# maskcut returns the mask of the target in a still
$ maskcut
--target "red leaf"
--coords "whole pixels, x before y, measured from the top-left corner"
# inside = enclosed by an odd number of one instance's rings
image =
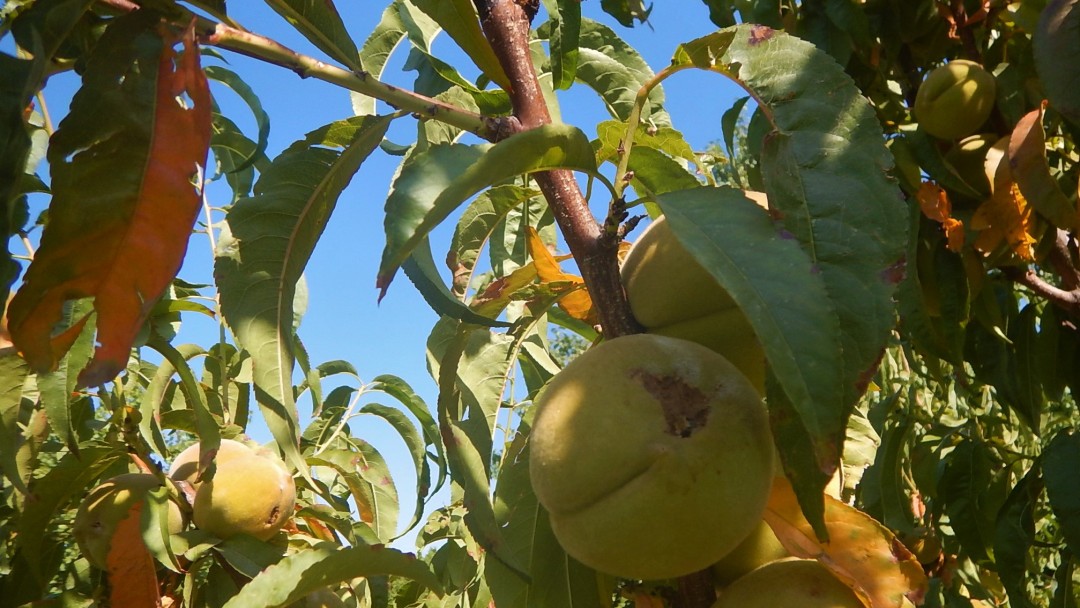
[[[106,560],[111,591],[110,596],[111,605],[118,607],[141,608],[160,607],[161,603],[154,561],[141,536],[140,523],[143,502],[138,502],[131,507],[126,517],[119,522],[110,541],[110,548]]]
[[[84,84],[49,147],[54,196],[47,225],[39,249],[9,310],[11,337],[27,361],[38,371],[53,370],[67,348],[51,335],[67,300],[94,296],[99,348],[79,379],[80,386],[100,385],[115,377],[125,366],[134,340],[152,307],[178,273],[200,205],[201,189],[196,185],[206,161],[210,134],[210,97],[191,29],[181,36],[165,32],[157,19],[144,10],[114,21],[101,39],[84,77]],[[172,47],[182,37],[184,50],[179,57]]]

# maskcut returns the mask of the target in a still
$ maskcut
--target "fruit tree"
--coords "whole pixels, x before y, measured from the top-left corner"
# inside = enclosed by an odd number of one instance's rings
[[[5,244],[0,275],[0,605],[9,606],[675,607],[746,606],[1076,606],[1080,600],[1080,241],[1080,2],[1069,0],[716,0],[648,5],[640,0],[388,0],[378,22],[354,22],[334,0],[7,0],[0,10],[0,197]],[[304,341],[305,273],[324,234],[344,222],[338,199],[358,174],[386,160],[397,166],[383,204],[365,208],[363,225],[377,227],[382,259],[370,265],[339,263],[341,280],[374,281],[373,299],[403,292],[437,313],[424,353],[431,389],[365,364],[313,360]],[[342,114],[275,151],[262,100],[311,85],[334,88]],[[710,24],[710,32],[675,45],[653,65],[625,39],[663,13]],[[687,75],[740,93],[704,116],[678,116],[665,92]],[[255,3],[281,15],[297,50],[240,16]],[[406,449],[398,467],[356,421],[376,418]],[[198,284],[186,280],[192,236],[214,250]],[[596,99],[605,117],[577,125],[573,100]],[[184,331],[203,316],[216,325],[193,344]],[[715,131],[710,145],[696,149],[685,134]],[[74,84],[70,103],[49,105],[65,82]],[[403,86],[388,68],[402,64],[417,77]],[[703,84],[694,95],[726,100]]]

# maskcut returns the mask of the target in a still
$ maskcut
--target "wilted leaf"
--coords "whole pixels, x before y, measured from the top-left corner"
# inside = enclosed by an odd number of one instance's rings
[[[109,552],[106,559],[111,592],[110,597],[111,605],[138,608],[149,608],[161,605],[161,599],[159,594],[154,560],[143,542],[141,531],[141,514],[144,503],[140,501],[133,505],[126,516],[117,525],[109,546]]]
[[[888,529],[864,513],[827,495],[824,519],[831,541],[823,545],[818,542],[810,525],[801,514],[799,504],[789,483],[782,477],[776,477],[765,513],[765,519],[788,552],[797,557],[817,559],[869,601],[870,608],[901,608],[905,598],[919,605],[928,588],[928,581],[918,561]]]
[[[156,16],[145,10],[114,20],[96,47],[70,111],[53,137],[49,152],[54,196],[41,245],[9,310],[13,339],[29,362],[38,372],[53,369],[63,353],[51,343],[51,331],[67,299],[95,296],[98,348],[91,363],[79,376],[80,385],[100,385],[116,376],[127,364],[130,347],[153,305],[172,281],[185,254],[192,225],[200,208],[200,190],[195,184],[205,162],[210,136],[210,106],[208,88],[200,67],[193,31],[186,33],[182,57],[171,50],[176,39],[161,40]],[[194,107],[185,107],[176,101],[179,95],[187,95]]]
[[[1023,261],[1034,261],[1034,246],[1037,240],[1033,234],[1034,220],[1032,209],[1016,184],[1010,180],[999,183],[992,196],[979,206],[971,220],[971,229],[979,232],[973,246],[979,251],[988,255],[992,253],[1003,243]]]
[[[1009,160],[1010,172],[1024,197],[1036,210],[1060,228],[1064,230],[1074,231],[1080,227],[1080,215],[1077,211],[1077,202],[1071,202],[1060,189],[1050,173],[1046,155],[1046,144],[1043,129],[1043,106],[1024,116],[1017,124],[1010,137],[1007,154]]]
[[[527,230],[528,234],[527,239],[529,252],[534,261],[540,283],[551,283],[566,282],[572,287],[558,299],[558,305],[571,317],[593,325],[598,324],[598,312],[594,309],[592,300],[587,290],[584,286],[584,280],[579,276],[564,273],[559,266],[558,262],[549,250],[535,229],[530,226]]]
[[[959,252],[964,244],[964,227],[962,222],[952,217],[952,206],[947,193],[943,188],[931,182],[923,182],[916,195],[922,211],[925,216],[941,224],[947,240],[947,247],[950,251]]]

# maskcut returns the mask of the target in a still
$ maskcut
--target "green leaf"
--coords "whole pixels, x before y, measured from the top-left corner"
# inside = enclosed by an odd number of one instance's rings
[[[989,550],[981,528],[980,522],[986,519],[987,503],[986,493],[991,482],[990,457],[986,445],[980,441],[965,438],[947,457],[940,471],[937,486],[937,494],[943,505],[958,541],[967,557],[978,563],[985,563],[990,559]]]
[[[409,258],[403,263],[402,267],[408,277],[432,309],[441,316],[447,316],[465,322],[490,327],[508,327],[509,323],[488,318],[476,313],[450,292],[439,273],[432,256],[430,245],[426,239],[413,250]]]
[[[360,409],[360,413],[372,415],[380,418],[387,422],[401,437],[405,443],[414,465],[417,481],[416,487],[417,493],[415,510],[411,519],[398,535],[399,537],[412,529],[420,520],[423,514],[426,499],[431,489],[430,484],[430,468],[427,461],[426,445],[420,433],[407,416],[399,409],[371,402]]]
[[[363,44],[359,52],[359,58],[365,72],[373,78],[381,79],[385,67],[394,50],[406,35],[406,27],[400,14],[404,0],[394,0],[383,12],[379,22]],[[356,92],[350,92],[354,114],[360,116],[376,114],[376,99]]]
[[[380,375],[373,379],[367,386],[367,390],[382,392],[393,397],[405,406],[420,424],[420,429],[425,441],[425,453],[428,447],[434,447],[436,451],[435,460],[438,466],[439,475],[435,486],[430,492],[438,491],[445,481],[447,473],[447,467],[442,439],[439,428],[427,405],[404,380],[392,375]]]
[[[232,204],[250,195],[255,178],[255,167],[262,173],[269,165],[269,159],[264,155],[255,154],[257,144],[242,133],[237,125],[231,120],[215,111],[212,115],[211,147],[216,165],[216,173],[208,178],[211,181],[219,179],[223,175],[233,191]],[[251,166],[237,169],[250,159],[254,159]]]
[[[645,147],[663,152],[675,158],[683,159],[694,165],[698,162],[697,156],[680,131],[670,127],[661,127],[650,130],[640,129],[635,130],[633,147]],[[598,138],[599,148],[596,153],[598,160],[617,162],[620,155],[619,149],[628,128],[626,122],[614,121],[603,121],[596,126]]]
[[[315,46],[353,71],[359,71],[363,69],[356,46],[349,34],[332,0],[323,0],[319,2],[312,2],[305,0],[265,0],[269,5]]]
[[[20,412],[22,408],[24,384],[29,373],[29,368],[23,359],[13,352],[9,352],[0,357],[0,468],[10,483],[25,496],[29,491],[23,473],[23,467],[20,463],[20,452],[24,442],[19,424]]]
[[[358,546],[342,548],[332,543],[320,543],[289,556],[260,573],[225,604],[225,608],[276,608],[285,606],[313,592],[334,584],[360,577],[372,577],[380,575],[396,575],[412,579],[441,595],[442,591],[437,579],[426,564],[412,555],[380,546]]]
[[[633,27],[635,20],[641,23],[646,22],[652,10],[652,4],[647,8],[642,0],[601,0],[601,7],[604,11],[613,17],[622,25],[628,27]]]
[[[1080,555],[1080,487],[1076,482],[1076,473],[1080,468],[1080,435],[1072,431],[1058,433],[1046,448],[1042,456],[1043,461],[1042,465],[1047,494],[1049,501],[1069,549],[1075,555]]]
[[[230,168],[229,172],[236,172],[241,171],[253,165],[259,160],[265,157],[270,129],[270,121],[269,116],[262,107],[261,100],[244,80],[236,73],[220,66],[207,66],[204,71],[208,78],[222,83],[234,91],[248,106],[255,120],[258,130],[258,134],[255,148],[246,155],[240,163]]]
[[[716,25],[721,28],[733,26],[737,24],[732,0],[701,0],[709,9],[709,19]]]
[[[458,222],[447,256],[447,264],[454,276],[453,291],[463,297],[472,285],[477,262],[480,252],[512,210],[538,199],[541,195],[541,191],[514,185],[503,185],[494,187],[482,193],[466,208]]]
[[[633,172],[631,183],[636,192],[644,196],[655,196],[674,191],[692,189],[700,186],[701,182],[688,169],[671,157],[656,149],[640,146],[632,147],[630,158],[627,166],[629,171]]]
[[[42,477],[34,481],[32,487],[33,507],[24,510],[16,525],[17,541],[22,555],[27,561],[33,574],[40,577],[46,528],[58,509],[63,506],[79,492],[90,486],[111,465],[124,458],[126,454],[111,447],[95,446],[82,446],[77,457],[72,453],[67,453]]]
[[[512,87],[495,54],[483,32],[474,6],[471,0],[412,0],[413,4],[441,26],[490,80],[507,90]]]
[[[566,125],[545,125],[510,137],[492,146],[438,145],[412,155],[406,162],[392,185],[386,204],[385,226],[387,239],[376,284],[384,295],[398,268],[435,227],[463,202],[487,187],[521,174],[560,168],[574,169],[596,176],[597,170],[591,146],[586,136],[577,128]]]
[[[1036,69],[1044,91],[1053,107],[1075,125],[1080,127],[1080,72],[1080,5],[1077,0],[1050,0],[1040,16],[1038,26],[1033,36],[1033,47]]]
[[[149,347],[159,352],[165,359],[158,369],[154,379],[169,378],[174,372],[180,377],[180,388],[193,414],[195,425],[195,430],[200,442],[200,462],[198,478],[202,478],[210,462],[205,455],[211,453],[217,449],[220,443],[219,425],[210,412],[202,386],[197,380],[187,361],[195,357],[205,355],[205,351],[199,346],[192,344],[186,344],[175,347],[157,336],[153,336],[148,343]],[[152,406],[159,411],[160,405],[157,401],[158,397],[156,393],[147,395],[152,399]]]
[[[250,579],[255,578],[261,572],[281,560],[283,556],[283,548],[279,546],[262,541],[245,534],[241,534],[222,541],[214,546],[214,551],[220,555],[235,570]]]
[[[383,542],[388,542],[397,536],[398,496],[388,468],[382,456],[367,443],[356,440],[350,442],[357,450],[326,450],[307,459],[308,464],[315,466],[326,466],[335,469],[349,489],[357,506],[361,520],[370,526],[378,539]]]
[[[78,453],[77,441],[71,423],[69,407],[78,397],[76,391],[78,374],[90,360],[93,354],[95,325],[91,318],[81,330],[77,339],[54,371],[38,375],[37,382],[43,407],[53,431],[62,439],[70,451]],[[93,303],[91,299],[84,298],[67,304],[61,322],[63,327],[73,327],[93,311]]]
[[[1038,468],[1032,468],[1014,487],[998,515],[994,543],[995,567],[1009,596],[1010,606],[1017,608],[1035,608],[1026,590],[1027,567],[1029,551],[1035,541],[1035,527],[1034,514],[1043,484],[1037,473]]]
[[[255,196],[240,201],[230,209],[216,255],[215,274],[219,284],[222,314],[232,329],[240,346],[251,354],[256,397],[273,436],[292,466],[306,470],[298,449],[298,425],[292,385],[294,298],[297,282],[336,205],[337,199],[359,168],[382,139],[392,119],[388,117],[362,117],[332,123],[307,135],[284,151],[263,174],[255,188]]]
[[[579,0],[543,0],[549,16],[548,35],[554,89],[568,89],[575,80],[579,53],[578,49],[581,24],[581,8]]]
[[[820,303],[839,324],[834,324],[831,357],[821,378],[777,370],[772,346],[765,344],[771,365],[813,439],[818,467],[827,471],[837,462],[845,422],[857,398],[862,394],[894,323],[893,294],[907,243],[906,209],[897,186],[886,176],[892,161],[874,110],[852,80],[831,57],[804,41],[764,26],[744,25],[724,30],[680,46],[673,55],[672,68],[696,67],[720,72],[753,93],[771,132],[765,137],[760,161],[770,205],[786,231],[800,243],[824,284],[827,296]],[[802,367],[822,364],[798,352]]]

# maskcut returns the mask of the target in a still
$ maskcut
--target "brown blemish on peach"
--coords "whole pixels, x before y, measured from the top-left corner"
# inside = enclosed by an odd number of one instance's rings
[[[631,372],[630,376],[641,383],[644,388],[659,402],[666,422],[666,433],[685,438],[689,437],[695,432],[706,425],[710,413],[708,396],[699,389],[686,383],[678,375],[656,375],[640,369],[636,369]]]

